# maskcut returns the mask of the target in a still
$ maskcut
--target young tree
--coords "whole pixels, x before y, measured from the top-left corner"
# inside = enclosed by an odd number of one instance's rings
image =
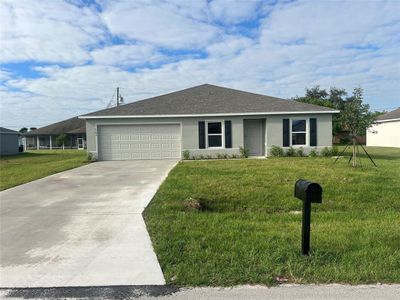
[[[28,128],[24,127],[19,130],[20,133],[24,133],[28,132]]]
[[[64,146],[67,142],[68,140],[66,134],[60,134],[58,137],[57,135],[56,142],[58,146],[62,146],[62,147],[64,151],[64,147],[66,146]]]
[[[349,97],[343,106],[339,118],[339,122],[342,127],[347,130],[350,131],[352,140],[353,148],[352,166],[357,168],[356,150],[357,136],[365,134],[365,130],[370,127],[374,123],[376,118],[376,114],[369,111],[369,105],[364,103],[363,102],[363,88],[355,88],[351,97]]]

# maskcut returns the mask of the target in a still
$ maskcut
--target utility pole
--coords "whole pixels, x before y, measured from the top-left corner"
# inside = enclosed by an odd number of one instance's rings
[[[120,101],[119,88],[118,86],[116,89],[117,106],[119,106],[120,102],[118,101]]]

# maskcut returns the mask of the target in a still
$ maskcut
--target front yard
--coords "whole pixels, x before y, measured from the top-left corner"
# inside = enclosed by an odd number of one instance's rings
[[[80,166],[86,163],[86,152],[77,150],[41,150],[25,152],[14,156],[5,156],[0,158],[0,191],[9,188],[28,182],[53,174]]]
[[[389,283],[400,282],[400,150],[392,148],[369,148],[368,150],[375,158],[378,168],[363,159],[363,168],[354,169],[347,164],[347,159],[342,159],[334,166],[332,158],[272,158],[264,160],[238,160],[192,161],[180,163],[170,174],[145,212],[145,220],[167,282],[186,286],[209,285],[263,284],[276,285],[278,276],[290,283],[323,283],[342,282],[354,284],[384,282]],[[321,183],[324,190],[322,204],[313,204],[311,242],[311,257],[303,257],[300,253],[301,213],[302,203],[293,197],[293,185],[298,178],[304,178]]]

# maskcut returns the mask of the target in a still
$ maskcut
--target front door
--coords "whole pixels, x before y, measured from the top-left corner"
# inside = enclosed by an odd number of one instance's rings
[[[84,139],[82,138],[78,138],[77,140],[78,150],[83,150],[84,148]]]
[[[244,148],[248,150],[250,156],[263,156],[263,120],[257,119],[249,119],[244,121]]]

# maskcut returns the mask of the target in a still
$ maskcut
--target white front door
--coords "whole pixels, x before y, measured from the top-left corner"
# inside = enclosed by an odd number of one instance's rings
[[[181,156],[181,136],[180,125],[176,124],[150,124],[146,125],[102,125],[98,126],[98,151],[100,160],[123,160],[146,159],[179,159]]]
[[[83,150],[84,148],[84,139],[82,138],[78,138],[77,140],[78,150]]]

